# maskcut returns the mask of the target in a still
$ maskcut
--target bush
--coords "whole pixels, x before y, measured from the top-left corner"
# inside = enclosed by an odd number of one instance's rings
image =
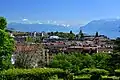
[[[108,75],[109,73],[107,70],[94,68],[85,68],[79,72],[81,73],[79,74],[89,74],[93,75],[94,74],[104,75]]]
[[[5,70],[0,73],[0,77],[1,79],[0,80],[49,80],[49,78],[55,75],[62,74],[62,75],[66,75],[66,71],[65,73],[62,69],[46,68],[35,68],[33,69],[13,69]]]
[[[119,80],[119,77],[113,76],[102,76],[102,80]]]
[[[120,76],[120,69],[116,69],[118,70],[115,70],[115,76]]]
[[[91,75],[77,75],[79,76],[75,76],[74,79],[75,80],[90,80]]]

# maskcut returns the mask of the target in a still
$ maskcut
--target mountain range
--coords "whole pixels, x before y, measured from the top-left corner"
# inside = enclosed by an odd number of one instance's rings
[[[120,19],[103,19],[99,20],[94,20],[90,22],[84,26],[81,27],[82,30],[86,32],[84,33],[96,34],[94,33],[99,32],[99,34],[102,34],[107,36],[111,38],[113,38],[120,37]]]
[[[101,19],[99,20],[94,20],[90,22],[89,23],[84,25],[85,26],[80,25],[76,25],[60,24],[49,24],[45,23],[47,24],[43,23],[45,24],[37,23],[30,24],[28,23],[24,23],[14,22],[8,23],[8,28],[12,28],[16,30],[22,31],[26,31],[24,32],[29,31],[27,32],[35,31],[39,32],[44,31],[48,32],[51,31],[56,31],[69,32],[71,30],[76,33],[77,33],[81,30],[80,29],[84,30],[82,31],[88,34],[95,34],[96,32],[100,32],[99,33],[107,36],[111,38],[115,38],[120,36],[120,19]]]

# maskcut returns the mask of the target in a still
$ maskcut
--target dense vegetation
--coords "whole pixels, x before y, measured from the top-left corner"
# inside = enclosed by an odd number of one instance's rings
[[[73,40],[75,37],[75,35],[71,30],[70,33],[58,32],[49,32],[48,35],[53,36],[53,35],[58,36],[62,38],[69,39],[69,40]]]
[[[11,36],[7,33],[9,32],[6,32],[6,27],[7,23],[5,18],[1,17],[0,18],[0,70],[8,69],[12,67],[11,61],[11,57],[14,50],[14,41],[12,37],[9,37]]]
[[[51,68],[36,68],[32,69],[11,69],[3,71],[0,73],[0,80],[4,80],[2,79],[7,80],[48,80],[54,76],[56,75],[57,77],[57,79],[60,74],[62,79],[63,77],[63,79],[67,77],[68,74],[63,71],[64,70],[60,69],[55,68],[57,69]]]
[[[50,67],[56,68],[60,68],[66,70],[68,70],[73,73],[78,74],[82,69],[87,68],[95,68],[104,69],[108,70],[109,68],[108,64],[110,63],[108,63],[111,57],[111,55],[104,53],[98,53],[90,55],[88,54],[73,53],[71,54],[62,54],[60,53],[54,57],[54,60],[50,63]]]
[[[106,80],[107,79],[109,80],[109,78],[112,80],[114,79],[112,78],[118,78],[117,76],[120,76],[120,70],[115,70],[120,68],[119,58],[120,60],[119,56],[115,57],[114,55],[116,54],[100,53],[96,53],[91,55],[89,54],[74,53],[70,54],[65,54],[59,53],[59,54],[55,56],[53,60],[50,64],[50,67],[56,68],[60,68],[68,71],[71,73],[74,73],[75,78],[79,80],[85,80],[82,78],[86,78],[84,79],[86,80],[87,77],[87,80],[99,80],[97,79],[101,77],[101,79],[100,80],[103,78]],[[115,76],[117,77],[112,77],[114,76],[117,75]],[[116,63],[113,63],[114,62]]]

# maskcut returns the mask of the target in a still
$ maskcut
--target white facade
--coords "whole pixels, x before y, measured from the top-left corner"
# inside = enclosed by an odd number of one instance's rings
[[[50,39],[59,39],[59,37],[57,36],[50,36]]]

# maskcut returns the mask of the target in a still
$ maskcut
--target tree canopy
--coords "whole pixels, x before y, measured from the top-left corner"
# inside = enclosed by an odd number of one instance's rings
[[[107,64],[108,66],[108,59],[112,58],[111,57],[111,56],[105,53],[98,53],[90,55],[88,54],[73,53],[71,54],[63,54],[59,53],[61,54],[56,55],[50,65],[50,67],[56,68],[60,68],[65,70],[69,70],[69,71],[77,74],[78,72],[79,74],[79,71],[85,68],[96,68],[103,69],[107,69],[108,68]]]
[[[6,32],[6,29],[5,31],[7,23],[5,18],[1,17],[0,18],[0,68],[1,70],[6,69],[8,69],[11,65],[11,57],[14,50],[14,41],[12,37],[10,36],[8,32]]]

